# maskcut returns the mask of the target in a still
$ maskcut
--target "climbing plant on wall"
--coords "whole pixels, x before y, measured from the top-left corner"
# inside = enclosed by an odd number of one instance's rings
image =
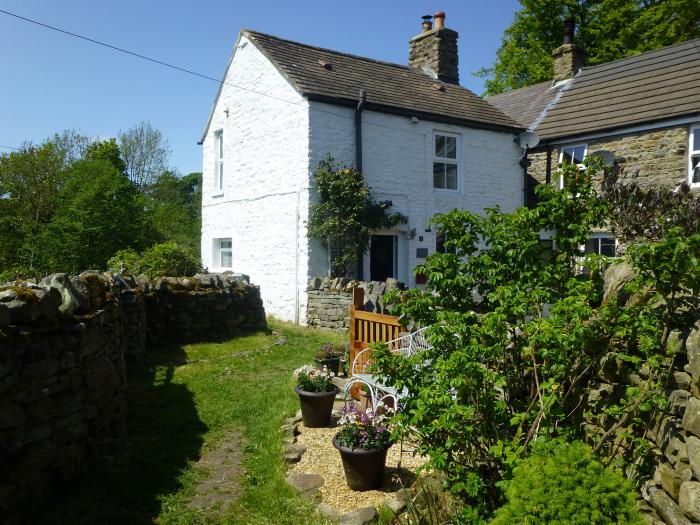
[[[319,200],[311,205],[308,226],[308,237],[317,239],[329,250],[331,271],[332,276],[346,276],[351,274],[360,257],[368,248],[372,233],[376,230],[393,227],[407,222],[407,218],[399,213],[389,213],[388,208],[392,205],[388,202],[377,202],[372,196],[369,188],[360,172],[336,162],[328,155],[319,165],[314,175]]]

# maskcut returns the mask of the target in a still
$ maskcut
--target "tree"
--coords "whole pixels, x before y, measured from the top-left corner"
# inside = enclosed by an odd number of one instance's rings
[[[174,241],[196,254],[200,252],[201,212],[201,173],[191,173],[182,177],[171,171],[166,171],[156,179],[147,192],[150,219],[158,239]]]
[[[93,142],[86,147],[83,153],[83,158],[89,160],[105,160],[114,166],[121,174],[126,174],[126,164],[123,159],[119,148],[114,138],[108,140]]]
[[[142,122],[132,128],[118,133],[117,141],[123,159],[126,165],[126,172],[130,180],[142,191],[156,180],[156,178],[166,170],[170,151],[167,141],[159,130],[155,129],[147,122]]]
[[[308,236],[319,240],[330,251],[332,276],[350,275],[353,267],[368,247],[372,233],[377,229],[389,228],[407,221],[406,217],[399,213],[387,214],[388,203],[374,201],[360,171],[346,167],[339,163],[335,163],[329,155],[325,160],[321,161],[314,175],[320,199],[317,203],[311,205],[308,227]]]
[[[3,241],[0,250],[0,264],[3,268],[14,267],[23,267],[31,272],[34,268],[38,234],[43,225],[50,220],[56,208],[58,194],[64,185],[64,175],[65,155],[63,150],[50,141],[38,146],[26,143],[21,150],[0,156],[0,207],[3,213],[0,219],[0,230],[3,234]]]
[[[45,273],[59,271],[76,272],[88,269],[105,269],[109,258],[117,251],[129,247],[140,249],[148,242],[144,234],[146,221],[143,197],[137,189],[108,159],[87,159],[75,162],[67,172],[65,184],[57,198],[57,208],[50,221],[42,231],[39,241],[40,247],[41,270]]]
[[[506,29],[494,65],[480,69],[476,75],[487,79],[485,95],[493,95],[552,79],[552,50],[560,46],[563,40],[563,20],[572,15],[577,22],[576,44],[587,53],[587,64],[592,65],[606,62],[688,40],[700,36],[700,4],[694,0],[521,0],[522,9],[518,11],[512,24]]]

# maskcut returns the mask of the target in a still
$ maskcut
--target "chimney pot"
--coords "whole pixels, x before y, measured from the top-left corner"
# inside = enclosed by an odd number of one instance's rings
[[[422,28],[423,32],[428,32],[432,30],[432,15],[426,15],[422,16],[422,18],[423,22],[422,23]]]
[[[573,42],[575,30],[575,19],[572,17],[568,17],[564,22],[564,31],[563,44],[572,44]]]
[[[435,24],[435,29],[443,29],[445,26],[445,13],[441,11],[437,12],[433,15],[433,16]]]

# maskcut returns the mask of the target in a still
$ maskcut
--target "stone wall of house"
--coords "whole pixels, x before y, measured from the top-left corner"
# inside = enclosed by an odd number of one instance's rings
[[[148,345],[165,340],[176,342],[217,339],[267,327],[258,288],[241,279],[226,275],[200,275],[194,278],[163,279],[153,282],[87,271],[79,276],[56,274],[37,282],[0,286],[0,517],[2,524],[31,523],[31,513],[51,491],[52,484],[76,477],[85,468],[96,462],[109,462],[118,454],[125,434],[128,391],[128,361],[143,354]]]
[[[640,503],[645,521],[652,525],[682,525],[700,522],[700,314],[695,323],[685,330],[671,333],[669,346],[673,348],[675,353],[668,363],[670,379],[665,393],[668,400],[667,408],[656,413],[648,423],[645,436],[653,445],[646,458],[652,465],[650,477],[643,483],[641,493],[644,501]],[[611,359],[588,394],[586,411],[589,415],[586,422],[587,433],[594,439],[605,431],[600,422],[605,422],[604,408],[608,402],[617,400],[624,389],[630,386],[643,387],[648,377],[643,366],[637,374],[627,374],[624,363]],[[623,302],[629,301],[622,288],[634,275],[628,265],[616,265],[607,270],[605,278],[605,300],[613,299]],[[625,429],[621,428],[618,434],[623,437]]]
[[[310,279],[307,290],[308,296],[308,303],[306,319],[309,326],[327,328],[338,330],[349,330],[349,307],[352,302],[352,289],[358,287],[364,290],[364,310],[379,313],[388,313],[384,299],[385,293],[398,288],[403,288],[403,284],[391,278],[386,281],[374,281],[366,282],[343,278],[314,277]]]
[[[589,153],[601,150],[608,150],[614,154],[625,178],[632,177],[642,186],[658,186],[675,187],[680,183],[688,180],[688,148],[689,126],[683,125],[673,127],[588,140],[579,143],[587,143]],[[532,153],[529,157],[532,162],[528,172],[541,183],[546,180],[546,152]],[[556,181],[556,173],[560,152],[559,147],[554,147],[552,154],[552,181]]]

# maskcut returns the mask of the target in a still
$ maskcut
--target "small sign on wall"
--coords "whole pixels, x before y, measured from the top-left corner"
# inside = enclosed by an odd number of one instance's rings
[[[423,259],[425,259],[428,255],[428,248],[417,248],[416,251],[416,258]]]

